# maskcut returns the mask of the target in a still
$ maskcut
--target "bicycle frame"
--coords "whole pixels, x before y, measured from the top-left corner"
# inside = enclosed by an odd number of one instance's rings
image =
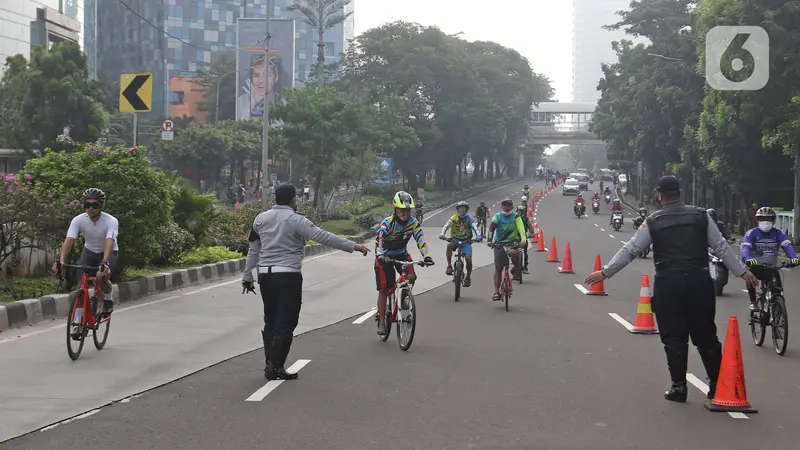
[[[396,281],[388,295],[388,297],[393,305],[392,310],[391,323],[393,324],[397,322],[398,305],[396,294],[398,290],[411,290],[411,284],[407,276],[407,271],[404,269],[401,273],[400,278]],[[425,262],[407,261],[401,261],[392,259],[390,262],[404,267],[415,265],[423,266]]]
[[[512,263],[512,257],[510,254],[510,249],[518,249],[518,244],[512,245],[503,245],[502,247],[506,254],[509,263],[505,265],[503,269],[503,278],[501,281],[501,292],[504,296],[507,292],[511,292],[513,289],[512,278],[510,275],[510,267]],[[507,286],[508,291],[505,290],[504,285]],[[507,284],[502,283],[506,282]]]
[[[76,303],[80,302],[71,313],[72,315],[79,308],[83,308],[80,323],[75,323],[74,315],[71,319],[71,324],[95,330],[101,324],[110,321],[110,316],[106,315],[104,318],[102,315],[99,322],[91,303],[91,296],[89,295],[90,281],[94,289],[93,296],[97,298],[97,304],[94,306],[102,308],[102,302],[104,298],[104,293],[95,285],[96,277],[90,277],[87,271],[99,271],[101,267],[94,267],[78,265],[64,265],[62,267],[82,269],[83,273],[79,282],[78,291],[83,291],[83,299],[76,298]]]

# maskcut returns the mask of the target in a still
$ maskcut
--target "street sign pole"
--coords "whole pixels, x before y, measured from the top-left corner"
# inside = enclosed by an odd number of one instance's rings
[[[266,210],[267,208],[270,196],[269,155],[269,131],[270,125],[269,121],[270,91],[268,82],[264,94],[263,121],[262,166],[262,209]],[[264,61],[266,74],[269,74],[269,54],[271,35],[270,33],[271,29],[270,23],[272,14],[272,0],[267,0],[266,26],[265,47],[265,59]]]
[[[133,147],[137,147],[138,127],[138,113],[134,112],[133,115]]]

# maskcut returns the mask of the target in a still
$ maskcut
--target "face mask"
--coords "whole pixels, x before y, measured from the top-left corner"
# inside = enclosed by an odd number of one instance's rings
[[[507,217],[508,217],[514,213],[514,211],[513,210],[507,211],[503,210],[503,214]]]
[[[457,214],[460,218],[464,219],[467,213],[466,212],[460,213],[462,212],[458,212]]]
[[[773,222],[767,221],[759,221],[758,226],[758,227],[761,231],[766,233],[771,231],[773,228]]]

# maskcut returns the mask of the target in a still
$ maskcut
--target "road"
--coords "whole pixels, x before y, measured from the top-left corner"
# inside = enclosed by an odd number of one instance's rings
[[[742,345],[749,399],[760,412],[740,418],[704,410],[699,387],[706,375],[694,349],[690,358],[690,399],[685,405],[668,402],[661,397],[669,381],[659,336],[630,334],[609,312],[633,324],[643,274],[653,274],[652,260],[637,260],[605,284],[608,297],[587,297],[575,286],[591,271],[596,253],[606,262],[632,233],[629,217],[622,232],[608,231],[608,212],[578,219],[571,212],[572,199],[555,192],[541,201],[536,213],[548,244],[554,232],[561,258],[565,243],[570,242],[576,275],[558,274],[558,264],[545,262],[547,253],[532,253],[530,274],[515,289],[510,313],[491,301],[491,267],[476,268],[472,284],[455,304],[442,259],[443,246],[433,238],[449,212],[425,219],[437,266],[418,270],[418,330],[412,349],[400,352],[394,334],[386,344],[378,341],[371,315],[375,294],[371,267],[358,256],[336,254],[307,263],[305,303],[299,332],[309,331],[297,337],[288,361],[301,368],[299,381],[265,383],[261,349],[231,359],[67,423],[5,442],[0,449],[83,449],[88,443],[100,448],[151,449],[459,449],[466,448],[573,449],[798,448],[800,421],[795,413],[800,396],[800,340],[791,336],[786,356],[776,356],[769,346],[755,348],[742,324]],[[1,389],[3,422],[44,409],[47,403],[65,405],[67,396],[87,403],[90,396],[75,380],[92,378],[98,398],[122,397],[158,384],[154,378],[175,378],[224,355],[258,347],[259,309],[255,299],[241,298],[234,284],[116,315],[109,348],[100,353],[90,349],[78,363],[68,363],[59,329],[0,346],[0,358],[8,362],[9,348],[20,345],[39,352],[3,365],[4,384]],[[717,323],[722,340],[731,314],[745,324],[747,300],[740,280],[734,280],[718,303]],[[32,387],[13,409],[5,406],[11,394],[37,375],[45,386]],[[486,266],[492,256],[484,245],[475,245],[476,266]],[[516,185],[484,196],[490,206],[520,187]],[[800,289],[796,274],[786,272],[785,285],[789,296]],[[32,373],[36,357],[50,361],[39,365],[46,375]],[[9,379],[16,364],[28,367]]]

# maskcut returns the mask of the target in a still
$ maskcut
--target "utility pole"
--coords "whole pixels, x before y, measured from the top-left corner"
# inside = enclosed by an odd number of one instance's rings
[[[270,195],[269,152],[269,130],[270,126],[269,117],[270,95],[271,95],[270,88],[268,81],[269,67],[269,53],[271,37],[271,26],[270,22],[272,13],[272,2],[268,0],[267,4],[265,46],[265,58],[264,63],[266,80],[265,81],[266,88],[264,93],[263,122],[262,170],[262,210],[267,208]]]

